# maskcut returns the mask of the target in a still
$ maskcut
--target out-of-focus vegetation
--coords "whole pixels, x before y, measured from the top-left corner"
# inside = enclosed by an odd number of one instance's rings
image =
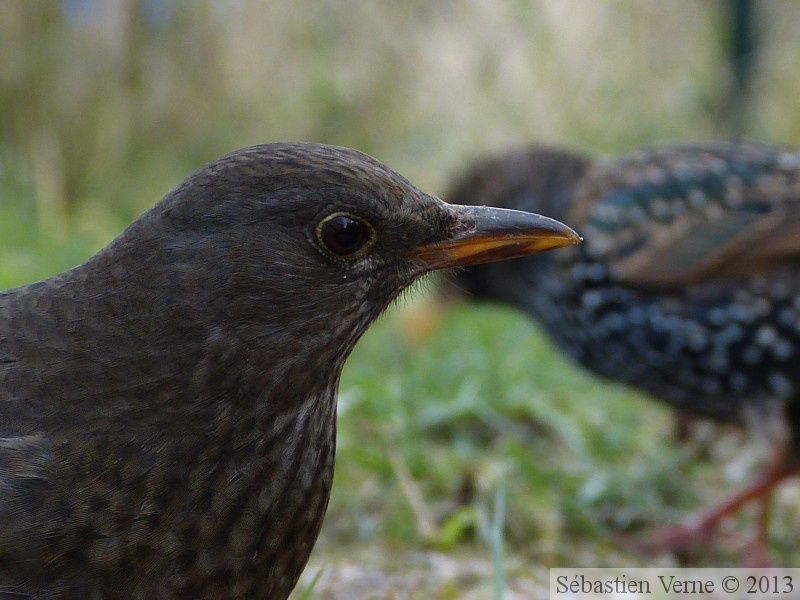
[[[773,142],[794,143],[800,136],[800,78],[796,77],[800,4],[759,2],[755,16],[758,47],[750,94],[741,111],[731,112],[728,2],[569,0],[487,1],[219,0],[4,0],[0,5],[0,286],[7,287],[43,277],[81,262],[197,166],[225,152],[252,143],[281,140],[311,140],[356,147],[385,161],[426,189],[439,193],[469,157],[535,139],[615,155],[655,142],[723,137],[735,131]],[[562,360],[524,317],[505,311],[459,307],[420,341],[396,312],[371,331],[350,360],[342,383],[338,471],[330,513],[308,574],[327,569],[308,597],[358,597],[358,581],[365,595],[436,598],[489,597],[505,588],[507,597],[537,597],[549,566],[652,564],[674,557],[646,557],[616,542],[613,534],[673,520],[744,481],[743,461],[704,460],[671,439],[669,413],[629,391],[591,379]],[[800,559],[792,531],[798,531],[797,490],[788,485],[776,510],[772,544],[780,561],[789,564]],[[735,435],[714,442],[711,454],[734,454]],[[706,559],[725,563],[725,552]]]

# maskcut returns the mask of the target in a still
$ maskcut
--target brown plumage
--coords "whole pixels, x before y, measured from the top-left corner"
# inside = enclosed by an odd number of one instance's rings
[[[712,143],[655,148],[609,162],[558,149],[536,148],[514,151],[481,161],[452,187],[446,200],[543,211],[580,229],[587,243],[554,256],[533,257],[494,265],[469,267],[459,274],[458,284],[477,297],[504,301],[524,309],[538,320],[562,349],[592,371],[637,387],[684,410],[720,420],[750,424],[769,435],[776,449],[776,459],[754,484],[688,526],[657,537],[664,543],[681,546],[708,533],[721,519],[752,499],[765,502],[774,486],[800,466],[800,152],[757,143]]]
[[[293,588],[315,542],[327,504],[334,463],[336,390],[343,362],[366,327],[416,277],[432,269],[523,254],[576,242],[575,233],[557,222],[536,215],[445,205],[374,159],[352,150],[312,144],[276,144],[245,148],[199,169],[86,264],[46,280],[0,294],[0,598],[124,599],[139,598],[285,598]]]

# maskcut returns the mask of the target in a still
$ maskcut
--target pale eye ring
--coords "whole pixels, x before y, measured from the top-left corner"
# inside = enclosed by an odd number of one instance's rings
[[[359,256],[371,245],[375,238],[375,230],[371,225],[359,217],[343,212],[336,212],[324,218],[317,227],[317,237],[322,247],[335,256],[345,258],[353,258]]]

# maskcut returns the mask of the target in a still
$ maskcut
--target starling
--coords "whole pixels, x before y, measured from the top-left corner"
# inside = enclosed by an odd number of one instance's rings
[[[284,599],[291,592],[315,542],[327,506],[334,465],[336,390],[344,361],[369,324],[414,279],[430,270],[513,257],[578,242],[575,232],[546,217],[499,209],[451,206],[424,193],[388,167],[354,150],[314,144],[271,144],[238,150],[198,170],[83,265],[49,279],[0,293],[0,597],[63,599],[249,598]]]
[[[721,520],[752,500],[761,502],[763,519],[753,548],[765,549],[766,505],[774,486],[800,468],[800,152],[756,143],[718,143],[667,146],[643,151],[617,161],[601,161],[562,149],[531,147],[482,160],[455,183],[445,199],[526,210],[540,210],[580,229],[587,242],[560,253],[483,266],[469,267],[459,274],[457,284],[476,298],[503,302],[523,309],[536,319],[560,348],[586,368],[602,376],[628,384],[681,409],[724,422],[742,423],[768,433],[776,456],[760,478],[745,490],[684,526],[665,530],[655,537],[669,547],[683,547],[708,536]]]

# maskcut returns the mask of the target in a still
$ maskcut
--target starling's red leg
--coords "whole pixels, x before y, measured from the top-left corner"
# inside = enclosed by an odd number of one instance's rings
[[[752,484],[737,494],[703,514],[682,525],[662,528],[651,535],[648,546],[654,549],[665,549],[678,550],[694,546],[708,538],[724,519],[732,515],[750,502],[759,501],[761,505],[757,536],[753,541],[752,554],[755,561],[760,562],[767,557],[767,528],[769,517],[769,504],[771,495],[777,485],[783,480],[800,472],[800,462],[792,461],[775,468],[770,468]]]
[[[748,545],[744,559],[745,566],[755,568],[767,568],[772,566],[769,556],[768,531],[772,502],[770,495],[765,495],[758,499],[760,507],[759,508],[757,527],[755,535]]]

